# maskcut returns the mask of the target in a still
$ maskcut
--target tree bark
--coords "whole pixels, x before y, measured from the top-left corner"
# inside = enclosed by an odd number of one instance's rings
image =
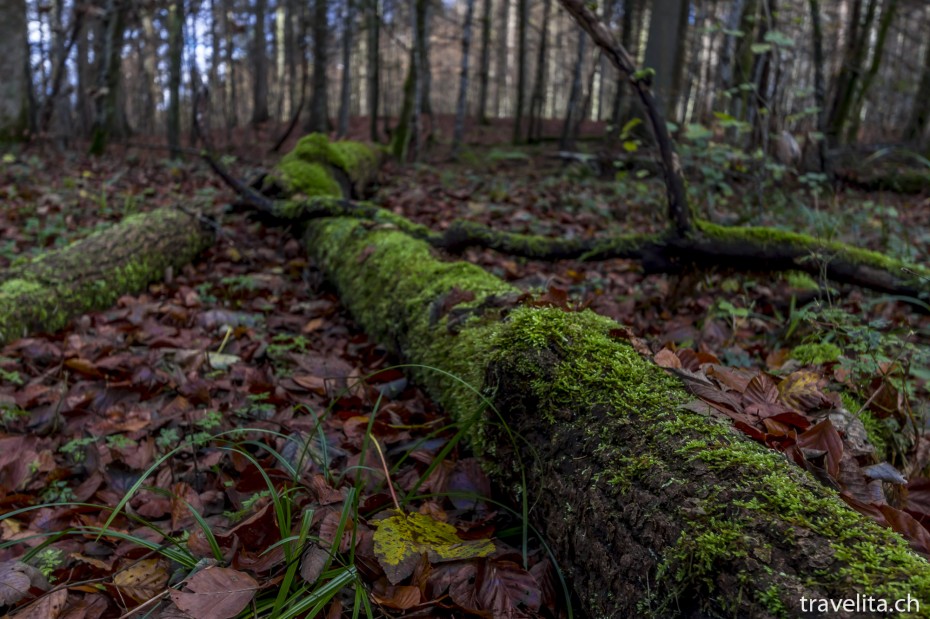
[[[488,123],[487,112],[487,102],[489,94],[490,70],[490,60],[491,20],[492,0],[483,0],[481,21],[482,27],[481,52],[479,64],[479,85],[478,108],[477,116],[479,123],[484,124]]]
[[[496,56],[495,93],[495,116],[500,118],[503,114],[507,88],[507,80],[509,68],[508,62],[509,56],[508,40],[510,5],[511,0],[500,0],[500,9]]]
[[[517,56],[518,68],[515,103],[514,121],[512,143],[517,144],[521,141],[523,134],[522,129],[524,110],[527,73],[527,42],[528,0],[517,0],[518,40]]]
[[[564,151],[574,150],[575,142],[573,129],[576,123],[576,118],[582,113],[579,104],[582,88],[582,71],[587,40],[587,36],[580,29],[577,33],[577,40],[576,57],[572,73],[571,85],[560,141],[560,149]]]
[[[132,216],[110,228],[94,234],[65,248],[48,252],[25,263],[0,272],[0,344],[13,340],[35,331],[53,331],[64,327],[71,318],[84,312],[106,308],[113,304],[119,296],[139,291],[152,282],[163,279],[166,269],[181,267],[191,260],[213,240],[193,216],[171,209],[161,209],[153,212]]]
[[[857,141],[861,120],[862,108],[872,84],[878,73],[882,60],[889,30],[897,11],[898,0],[886,0],[883,4],[875,43],[872,49],[872,58],[868,69],[863,76],[854,95],[849,116],[849,126],[846,133],[846,143],[853,143]]]
[[[736,432],[691,398],[682,383],[636,353],[615,322],[591,313],[521,305],[521,291],[473,265],[437,261],[427,245],[394,228],[330,216],[299,225],[306,249],[339,292],[342,302],[372,336],[414,364],[413,376],[465,429],[467,438],[488,472],[505,488],[519,488],[533,523],[540,529],[588,616],[732,616],[773,617],[801,615],[803,598],[854,598],[864,590],[895,598],[930,598],[930,565],[893,532],[850,510],[833,491],[783,457]]]
[[[380,0],[370,0],[368,34],[368,86],[369,138],[374,143],[380,142],[380,135],[378,129],[378,117],[380,98],[380,25],[381,19],[379,7]]]
[[[346,0],[343,29],[342,64],[343,64],[338,123],[338,134],[341,138],[348,134],[348,124],[350,108],[351,86],[351,53],[354,35],[354,8],[352,0]]]
[[[256,22],[252,44],[253,86],[253,103],[251,123],[254,126],[269,120],[268,99],[268,64],[265,35],[265,24],[266,0],[257,0],[255,7],[255,18]]]
[[[661,113],[667,117],[674,107],[678,78],[682,64],[685,41],[683,35],[686,29],[688,0],[653,0],[648,39],[646,47],[645,66],[655,71],[655,75],[652,79],[652,85]]]
[[[169,77],[168,81],[169,99],[167,114],[167,136],[171,157],[175,159],[180,158],[180,90],[182,65],[183,43],[184,0],[176,0],[169,9]]]
[[[832,167],[828,158],[827,129],[826,90],[824,71],[823,37],[821,23],[821,10],[819,0],[808,0],[812,24],[812,36],[814,83],[814,97],[817,108],[817,147],[819,171],[827,175],[832,181]]]
[[[463,28],[462,45],[462,56],[460,74],[460,80],[452,148],[452,157],[457,157],[462,146],[465,132],[464,128],[467,104],[469,55],[471,43],[472,27],[475,0],[466,0],[466,14]]]
[[[549,22],[551,11],[551,0],[544,0],[543,11],[540,33],[540,42],[537,53],[535,81],[530,103],[529,124],[527,135],[528,141],[540,140],[542,136],[542,124],[543,108],[545,100],[545,85],[546,63]]]
[[[327,82],[326,67],[327,63],[328,7],[328,0],[314,0],[313,48],[313,57],[314,61],[312,81],[312,94],[308,119],[305,129],[309,132],[317,132],[326,133],[329,129],[327,102]]]
[[[97,78],[97,91],[95,95],[95,112],[93,132],[90,153],[97,155],[103,154],[111,135],[122,136],[126,132],[117,109],[121,84],[121,71],[122,51],[125,29],[125,19],[128,8],[127,0],[107,0],[102,29],[104,38],[100,58],[96,63],[98,73]]]
[[[844,132],[852,107],[858,80],[862,72],[864,59],[868,48],[870,32],[876,11],[878,0],[864,0],[868,2],[864,19],[861,14],[863,0],[854,0],[849,25],[849,30],[841,68],[837,77],[830,109],[828,125],[828,139],[831,146],[838,146],[844,137]]]
[[[928,103],[930,99],[930,44],[926,44],[922,71],[918,89],[912,109],[911,116],[905,134],[905,139],[918,143],[926,139],[927,126],[930,121],[930,107]]]

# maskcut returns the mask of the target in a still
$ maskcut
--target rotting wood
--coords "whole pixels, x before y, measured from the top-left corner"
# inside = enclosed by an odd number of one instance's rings
[[[500,485],[518,497],[527,492],[533,521],[544,534],[589,616],[738,616],[771,617],[800,615],[802,598],[854,598],[859,595],[930,601],[930,564],[910,550],[898,535],[846,507],[836,493],[774,452],[745,438],[692,401],[679,382],[639,355],[621,335],[619,324],[591,313],[521,306],[519,290],[472,264],[440,261],[430,246],[396,226],[354,218],[297,219],[307,251],[338,290],[343,303],[370,334],[417,366],[413,376],[467,431],[470,444]]]
[[[212,242],[212,234],[193,216],[175,209],[165,208],[128,217],[121,222],[61,249],[47,252],[0,272],[0,344],[10,341],[36,331],[52,331],[62,328],[75,316],[83,312],[110,307],[121,295],[139,291],[149,284],[162,279],[167,268],[179,268],[189,262]]]

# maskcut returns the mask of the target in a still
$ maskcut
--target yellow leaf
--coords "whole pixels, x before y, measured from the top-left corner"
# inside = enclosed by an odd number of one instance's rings
[[[438,521],[427,515],[416,513],[405,514],[399,513],[393,516],[375,523],[378,528],[374,535],[374,551],[391,584],[396,584],[412,573],[421,555],[426,554],[431,562],[454,561],[487,556],[496,549],[491,539],[463,540],[458,537],[455,527],[449,524]]]

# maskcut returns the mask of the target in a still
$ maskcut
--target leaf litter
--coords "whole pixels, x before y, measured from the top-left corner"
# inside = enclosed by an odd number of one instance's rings
[[[0,350],[0,584],[0,604],[18,616],[103,617],[156,607],[163,616],[233,617],[290,574],[311,587],[352,558],[366,598],[384,616],[431,616],[562,617],[565,611],[555,568],[536,541],[522,553],[509,531],[519,524],[491,501],[491,486],[473,458],[456,448],[437,466],[433,460],[452,437],[440,412],[394,365],[397,361],[358,329],[307,262],[296,241],[241,217],[226,216],[219,241],[199,261],[142,294],[123,297],[109,310],[79,317],[67,331],[24,338]],[[796,292],[789,283],[742,285],[740,307],[719,302],[733,293],[725,275],[644,278],[635,262],[533,262],[472,248],[464,256],[532,293],[519,300],[574,311],[588,307],[628,325],[614,333],[683,379],[703,411],[731,419],[736,429],[780,452],[840,492],[850,506],[905,535],[917,552],[930,553],[930,480],[922,474],[930,463],[930,441],[919,427],[899,450],[878,452],[860,418],[837,394],[858,378],[847,364],[823,361],[803,366],[793,358],[775,324]],[[381,191],[382,205],[440,229],[456,215],[525,233],[588,237],[610,231],[655,230],[662,224],[653,204],[632,202],[617,214],[617,195],[533,164],[529,169],[491,169],[493,182],[471,171],[391,168],[392,183]],[[125,175],[116,160],[72,160],[78,183],[58,184],[36,167],[30,175],[10,171],[3,181],[20,185],[0,219],[10,243],[0,266],[16,255],[78,238],[94,225],[125,215],[104,207],[118,197],[143,209],[216,186],[190,167],[134,162]],[[901,371],[901,360],[887,359],[863,390],[861,409],[897,428],[914,427],[910,401],[891,378]],[[842,301],[851,313],[883,317],[926,334],[927,324],[890,303],[869,305],[854,291]],[[404,513],[393,512],[387,482],[404,491],[418,485],[433,496],[408,502]],[[348,587],[320,609],[330,618],[350,612],[359,600]],[[299,491],[298,516],[283,524],[273,494]],[[367,436],[383,444],[389,464],[409,454],[386,478]],[[39,216],[62,224],[38,234],[29,219]],[[455,290],[436,311],[445,315],[465,294]],[[212,211],[221,198],[208,190],[202,204]],[[127,503],[111,522],[112,510],[132,491]],[[294,539],[307,540],[294,554],[287,543]]]

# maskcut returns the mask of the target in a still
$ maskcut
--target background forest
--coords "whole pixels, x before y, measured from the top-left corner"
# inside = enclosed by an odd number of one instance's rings
[[[303,130],[330,130],[346,136],[350,119],[368,118],[367,138],[381,142],[401,115],[407,90],[421,93],[415,105],[430,120],[459,113],[473,122],[512,118],[514,142],[543,137],[542,120],[564,119],[563,140],[572,140],[583,120],[607,123],[603,133],[619,136],[631,113],[630,97],[614,69],[567,14],[548,0],[480,0],[476,2],[318,1],[308,3],[262,0],[244,4],[236,0],[78,3],[4,1],[2,5],[3,124],[7,133],[59,141],[96,136],[95,149],[103,149],[106,140],[165,134],[171,145],[192,134],[191,112],[195,98],[202,97],[207,127],[230,139],[233,128],[270,122],[288,123],[303,109]],[[656,71],[654,86],[669,120],[682,129],[692,124],[740,130],[742,146],[766,149],[785,130],[810,153],[822,134],[831,148],[846,144],[918,143],[926,138],[930,79],[927,5],[916,0],[766,1],[617,0],[598,4],[595,12],[642,65]]]
[[[830,612],[828,600],[885,599],[899,616],[930,617],[930,4],[922,0],[232,0],[0,0],[0,616],[21,618],[472,617],[791,617]],[[858,608],[836,616],[875,616]]]

